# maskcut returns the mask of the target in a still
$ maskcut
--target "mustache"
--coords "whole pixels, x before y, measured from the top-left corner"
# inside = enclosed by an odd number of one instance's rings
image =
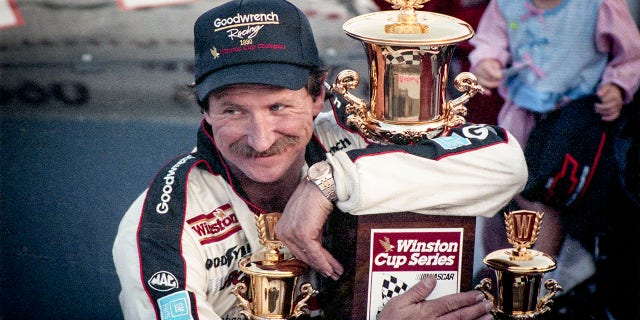
[[[284,151],[289,147],[297,145],[301,139],[298,137],[290,136],[286,136],[281,138],[277,140],[265,151],[259,152],[250,146],[242,142],[236,142],[230,146],[230,150],[233,154],[244,157],[249,158],[253,158],[266,157],[276,155]]]

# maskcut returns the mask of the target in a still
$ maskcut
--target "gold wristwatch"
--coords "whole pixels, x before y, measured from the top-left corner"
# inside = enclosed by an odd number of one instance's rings
[[[308,170],[306,179],[312,182],[317,185],[320,189],[322,193],[329,201],[334,202],[338,199],[337,198],[335,183],[333,176],[333,171],[331,165],[325,161],[314,163]]]

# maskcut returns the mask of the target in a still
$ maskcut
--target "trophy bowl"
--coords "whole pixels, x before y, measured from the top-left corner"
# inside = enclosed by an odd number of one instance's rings
[[[544,287],[548,291],[542,298],[538,299],[544,274],[556,269],[557,264],[554,258],[545,253],[527,248],[533,245],[537,239],[543,214],[536,212],[524,210],[505,213],[508,240],[515,248],[497,250],[489,254],[483,259],[483,263],[495,271],[497,282],[497,294],[495,298],[490,292],[493,282],[488,278],[483,278],[476,288],[484,293],[486,297],[494,303],[492,313],[496,319],[527,320],[537,319],[542,315],[550,311],[551,298],[563,288],[553,279],[549,279],[544,282]]]
[[[347,101],[348,123],[358,129],[368,138],[379,142],[397,144],[408,144],[440,136],[449,128],[465,123],[466,109],[464,104],[478,92],[484,90],[477,83],[477,79],[472,73],[464,72],[454,78],[454,86],[464,94],[452,101],[446,101],[446,89],[450,62],[456,45],[474,36],[473,30],[469,24],[459,19],[446,15],[431,12],[415,10],[428,0],[409,1],[395,0],[386,0],[400,10],[381,11],[354,17],[343,24],[343,29],[348,36],[361,41],[365,49],[369,67],[370,87],[370,98],[369,105],[348,91],[358,87],[360,76],[354,70],[344,70],[338,73],[331,90],[343,96]]]

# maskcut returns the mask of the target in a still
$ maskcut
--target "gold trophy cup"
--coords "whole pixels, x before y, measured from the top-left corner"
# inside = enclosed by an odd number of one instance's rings
[[[496,319],[528,320],[538,318],[550,310],[551,298],[563,288],[553,279],[546,280],[544,285],[548,293],[538,300],[544,274],[555,269],[557,264],[554,258],[542,252],[529,249],[537,240],[542,219],[544,213],[523,210],[504,213],[508,240],[514,247],[495,251],[487,255],[483,260],[484,264],[495,271],[497,279],[497,298],[490,293],[492,286],[491,278],[483,278],[476,288],[484,293],[494,304],[492,313]]]
[[[453,83],[463,94],[452,101],[447,101],[447,88],[450,62],[456,46],[472,37],[474,33],[470,25],[462,20],[446,15],[420,10],[428,0],[385,0],[393,5],[393,10],[381,11],[360,15],[350,19],[343,24],[343,31],[350,37],[361,42],[364,48],[368,64],[370,90],[368,99],[361,99],[352,92],[360,83],[360,76],[355,70],[342,70],[337,75],[331,91],[344,98],[336,108],[343,108],[347,116],[347,123],[371,141],[382,144],[404,145],[423,142],[447,134],[451,128],[464,124],[467,110],[464,104],[482,89],[473,73],[463,72],[456,76]],[[472,289],[473,245],[475,226],[475,217],[463,216],[427,216],[411,212],[394,212],[381,215],[375,214],[357,216],[357,225],[355,246],[356,258],[353,281],[342,280],[343,286],[339,292],[353,293],[353,299],[334,309],[351,310],[348,315],[337,315],[341,319],[375,319],[373,311],[382,306],[372,302],[380,296],[382,285],[378,286],[372,279],[379,279],[380,271],[372,271],[374,243],[372,233],[390,230],[401,233],[418,231],[427,233],[453,229],[462,230],[460,244],[465,243],[459,261],[459,280],[447,289],[450,293]],[[415,277],[420,276],[421,271],[415,271]]]
[[[296,318],[304,314],[307,300],[317,293],[309,283],[302,283],[298,289],[299,277],[309,272],[309,267],[303,262],[295,258],[275,236],[275,226],[280,217],[280,213],[261,214],[257,219],[257,224],[260,241],[263,248],[252,254],[243,257],[239,262],[239,269],[249,276],[249,289],[245,283],[238,283],[231,292],[240,300],[239,304],[243,309],[240,313],[249,319],[258,320],[279,320]],[[298,292],[302,297],[295,303]]]
[[[370,105],[367,109],[366,102],[349,92],[357,87],[360,81],[359,75],[354,70],[344,70],[337,74],[332,91],[342,95],[347,101],[348,123],[358,129],[368,138],[379,142],[397,144],[407,144],[437,137],[449,128],[465,123],[466,109],[464,104],[481,89],[474,74],[467,72],[460,73],[454,80],[455,87],[464,94],[452,101],[446,102],[446,92],[449,64],[456,45],[472,37],[474,33],[469,24],[451,16],[425,11],[418,11],[428,0],[385,0],[393,5],[394,10],[376,12],[355,17],[344,23],[343,29],[348,36],[361,41],[365,48],[369,65],[370,87]]]

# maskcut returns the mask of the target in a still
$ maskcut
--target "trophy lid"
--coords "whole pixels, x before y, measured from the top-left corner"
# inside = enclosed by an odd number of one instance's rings
[[[527,249],[528,259],[520,259],[514,252],[515,250],[511,248],[506,249],[497,250],[487,255],[483,260],[484,264],[497,271],[506,271],[510,273],[521,274],[530,274],[545,273],[554,270],[557,264],[554,258],[547,254],[536,250]]]
[[[241,271],[247,274],[267,277],[272,278],[292,278],[306,273],[310,270],[309,266],[300,260],[296,259],[290,255],[284,260],[279,261],[275,263],[268,263],[263,260],[257,259],[251,255],[248,255],[242,258],[239,263],[239,267]]]
[[[457,44],[471,38],[474,34],[472,27],[464,21],[451,16],[425,11],[410,10],[393,10],[376,12],[355,17],[343,23],[343,30],[347,35],[360,40],[381,45],[404,46],[441,46]],[[411,15],[410,22],[406,22],[405,15]]]
[[[281,216],[281,212],[273,212],[259,215],[256,219],[256,226],[258,231],[259,243],[263,246],[254,252],[243,257],[239,262],[239,267],[241,271],[250,275],[264,276],[274,278],[288,278],[297,276],[308,272],[309,268],[304,262],[297,260],[283,243],[276,237],[275,227]]]

